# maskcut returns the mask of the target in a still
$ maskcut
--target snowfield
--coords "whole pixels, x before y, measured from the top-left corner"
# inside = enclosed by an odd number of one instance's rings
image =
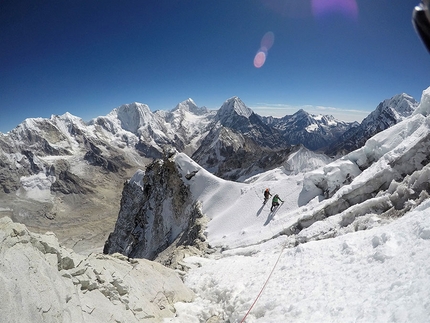
[[[191,257],[184,259],[190,267],[184,282],[198,295],[193,303],[176,303],[176,317],[163,319],[165,323],[222,322],[278,322],[429,322],[430,312],[430,203],[429,195],[430,169],[428,162],[430,121],[427,116],[430,109],[430,89],[423,92],[422,104],[415,115],[370,139],[364,147],[336,161],[304,174],[299,172],[292,174],[284,167],[255,176],[246,183],[235,183],[221,180],[210,174],[183,154],[178,154],[176,162],[183,174],[196,173],[188,182],[195,198],[202,202],[203,212],[211,219],[205,232],[210,245],[217,251],[205,258]],[[270,213],[270,202],[262,205],[263,191],[267,186],[273,194],[278,193],[284,202],[277,211]],[[410,209],[401,217],[387,215],[386,211],[396,212],[393,206],[401,205]],[[312,167],[301,160],[304,168]],[[330,207],[333,214],[326,213]]]
[[[428,322],[430,311],[430,264],[428,260],[430,253],[430,200],[403,217],[388,224],[363,231],[354,232],[331,239],[315,241],[284,249],[288,242],[287,238],[281,237],[256,246],[237,248],[224,252],[221,258],[206,259],[190,258],[186,261],[195,267],[188,273],[186,284],[199,295],[195,302],[176,304],[177,318],[164,320],[167,322],[204,322],[214,315],[221,317],[221,322],[240,322],[256,298],[280,255],[280,260],[266,288],[255,306],[247,318],[247,322]],[[366,221],[371,223],[375,221],[370,215]]]
[[[427,322],[430,315],[430,203],[428,199],[418,207],[401,218],[394,219],[371,213],[358,217],[344,228],[341,224],[346,212],[318,221],[295,236],[278,235],[289,225],[325,201],[318,203],[318,197],[304,207],[299,206],[303,175],[288,176],[280,169],[263,174],[250,185],[223,181],[200,169],[192,180],[200,183],[192,186],[203,201],[204,212],[213,219],[209,222],[207,233],[210,244],[221,251],[208,258],[190,257],[185,260],[191,268],[184,282],[198,295],[194,302],[176,304],[176,317],[163,322],[213,322],[240,322],[251,306],[276,263],[276,268],[258,302],[247,317],[247,322]],[[266,186],[279,193],[285,202],[274,215],[270,213],[270,202],[262,206],[262,191]],[[199,165],[186,162],[187,156],[179,155],[176,162],[186,172]],[[371,202],[366,202],[357,208],[368,208]],[[380,198],[374,198],[373,203],[378,205]]]

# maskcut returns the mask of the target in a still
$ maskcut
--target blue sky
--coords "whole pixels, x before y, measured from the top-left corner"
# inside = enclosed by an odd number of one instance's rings
[[[200,106],[216,109],[229,97],[238,96],[258,114],[282,116],[304,108],[307,112],[330,114],[347,121],[361,120],[383,100],[405,91],[419,101],[422,91],[430,85],[430,56],[415,33],[411,21],[412,10],[419,0],[146,0],[79,0],[69,1],[47,0],[1,0],[0,8],[0,132],[7,132],[28,117],[48,117],[69,112],[86,120],[106,114],[119,105],[136,101],[147,104],[153,110],[174,108],[181,101],[191,98]],[[254,59],[258,51],[268,43],[262,38],[269,32],[272,37],[264,64],[258,68],[254,66]]]

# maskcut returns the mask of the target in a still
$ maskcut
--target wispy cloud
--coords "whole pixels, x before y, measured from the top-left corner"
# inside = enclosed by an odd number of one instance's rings
[[[294,106],[296,105],[280,104],[257,103],[249,107],[255,112],[260,115],[265,116],[283,117],[284,116],[293,114],[301,109],[302,109],[311,114],[317,114],[331,115],[340,120],[349,122],[354,121],[360,122],[371,112],[357,109],[345,109],[333,107],[324,106],[306,105]]]

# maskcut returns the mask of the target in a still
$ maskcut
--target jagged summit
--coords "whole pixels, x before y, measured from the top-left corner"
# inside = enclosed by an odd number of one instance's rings
[[[180,103],[173,109],[170,111],[174,113],[178,111],[181,112],[189,112],[196,115],[200,116],[209,113],[209,110],[205,107],[198,107],[194,101],[190,98],[187,98],[189,99],[183,101]]]
[[[148,120],[152,119],[152,113],[147,105],[142,103],[134,102],[134,103],[122,105],[120,107],[116,108],[110,113],[107,115],[116,118],[121,122],[121,126],[124,130],[129,131],[133,133],[137,133],[138,129],[140,128],[148,122]]]
[[[248,118],[254,113],[251,109],[247,107],[243,101],[238,97],[235,96],[225,101],[219,110],[217,114],[220,120],[227,118],[233,115],[244,116],[242,117]]]
[[[198,109],[198,107],[195,103],[191,98],[188,98],[188,99],[181,102],[173,109],[173,111],[178,110],[192,111]]]
[[[301,109],[295,113],[291,116],[286,116],[282,119],[289,122],[293,122],[300,126],[301,127],[315,123],[315,121],[309,113],[302,109]]]
[[[380,127],[380,124],[387,125],[383,130],[392,125],[397,123],[407,117],[411,115],[417,108],[419,103],[413,98],[407,94],[403,93],[403,94],[396,95],[389,99],[382,101],[377,107],[369,116],[365,118],[361,124],[362,127],[367,128],[376,128]]]
[[[286,121],[293,122],[300,122],[309,125],[314,124],[331,125],[337,124],[343,122],[338,120],[331,115],[323,115],[321,114],[317,115],[311,114],[306,111],[302,109],[300,109],[295,113],[291,116],[286,116],[282,119]]]
[[[375,122],[375,120],[380,119],[385,122],[391,125],[398,122],[411,115],[415,110],[418,106],[418,102],[410,96],[404,93],[402,93],[385,100],[379,104],[375,110],[367,117],[363,121],[361,126],[366,127]]]
[[[334,155],[340,153],[350,152],[363,146],[366,141],[373,136],[378,133],[402,121],[413,114],[417,108],[419,104],[417,101],[407,94],[403,93],[392,97],[381,102],[374,111],[365,118],[359,126],[351,128],[342,135],[326,152],[331,155]]]

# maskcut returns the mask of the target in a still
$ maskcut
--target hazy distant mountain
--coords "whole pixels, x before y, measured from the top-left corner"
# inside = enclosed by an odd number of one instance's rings
[[[376,134],[394,125],[408,117],[415,111],[419,104],[415,99],[408,95],[403,93],[395,96],[390,99],[386,99],[379,104],[376,109],[365,118],[359,126],[353,127],[340,136],[337,142],[333,143],[326,152],[332,155],[339,154],[344,154],[350,152],[363,146],[367,140]]]
[[[282,118],[274,118],[270,117],[262,118],[265,122],[280,132],[282,139],[287,143],[291,145],[302,145],[311,150],[320,150],[328,146],[334,142],[346,131],[357,126],[359,124],[355,122],[350,123],[337,120],[332,116],[328,115],[312,115],[301,109],[293,115],[288,115]]]

